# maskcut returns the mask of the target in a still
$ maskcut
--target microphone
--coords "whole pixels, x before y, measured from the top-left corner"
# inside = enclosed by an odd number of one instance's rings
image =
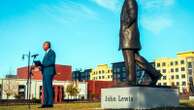
[[[35,57],[39,56],[39,54],[35,54],[30,57],[37,58]]]
[[[23,53],[22,58],[23,61],[25,59],[25,55]]]

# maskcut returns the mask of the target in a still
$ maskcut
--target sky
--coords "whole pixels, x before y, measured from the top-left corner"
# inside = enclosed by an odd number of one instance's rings
[[[73,69],[85,68],[93,68],[100,64],[109,64],[111,67],[111,63],[116,62],[123,61],[122,52],[118,51],[119,41],[120,15],[122,5],[124,0],[16,0],[0,0],[0,73],[0,77],[3,77],[7,74],[16,74],[16,68],[28,65],[27,64],[27,59],[22,60],[22,54],[27,54],[30,50],[32,54],[40,53],[40,56],[36,59],[41,61],[45,51],[42,50],[42,43],[45,41],[51,41],[52,47],[55,51],[57,55],[56,64],[72,65]],[[141,42],[143,49],[139,52],[150,61],[154,61],[154,59],[165,57],[176,57],[176,52],[190,51],[194,51],[194,37],[193,33],[194,29],[194,14],[193,16],[194,8],[194,0],[138,0],[139,12],[139,28],[141,35]]]

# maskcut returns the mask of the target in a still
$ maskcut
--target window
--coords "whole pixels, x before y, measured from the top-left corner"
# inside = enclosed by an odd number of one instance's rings
[[[117,72],[120,72],[120,68],[117,68]]]
[[[163,76],[163,80],[166,80],[166,76]]]
[[[188,62],[188,68],[192,68],[192,63],[190,62]]]
[[[176,82],[176,85],[179,86],[179,82]]]
[[[102,76],[102,79],[104,79],[104,76]]]
[[[185,63],[184,60],[181,60],[181,64],[184,64]]]
[[[157,63],[157,67],[160,67],[160,63]]]
[[[102,73],[104,73],[104,70],[102,70]]]
[[[174,75],[173,76],[172,74],[171,79],[174,79]]]
[[[175,69],[171,68],[171,72],[174,72],[174,70]]]
[[[188,74],[191,75],[192,75],[192,69],[188,69]]]
[[[170,65],[173,66],[173,62],[170,62]]]
[[[175,61],[175,65],[178,65],[178,61]]]
[[[39,92],[40,90],[39,95],[40,100],[41,98],[43,89],[42,88],[44,87],[40,86],[39,87]]]
[[[177,72],[179,72],[179,69],[177,68],[174,70]]]
[[[166,69],[163,69],[162,72],[165,73],[166,73]]]
[[[126,71],[124,66],[123,68],[122,66],[122,70],[125,71]]]
[[[161,83],[158,83],[158,86],[161,86]]]
[[[117,78],[120,78],[120,74],[117,74]]]
[[[193,80],[193,78],[191,77],[189,77],[189,82],[192,82]]]
[[[101,79],[101,76],[99,76],[99,79]]]
[[[184,80],[182,83],[182,86],[186,86],[186,82]]]
[[[156,70],[160,73],[161,73],[161,70]]]
[[[118,70],[114,69],[114,73],[118,72],[116,71]]]
[[[113,74],[113,79],[117,79],[117,75],[115,74]]]
[[[18,88],[18,94],[20,97],[20,99],[25,99],[25,90],[26,92],[25,88],[26,89],[25,85],[19,85]]]
[[[176,75],[176,79],[179,79],[179,75]]]
[[[183,75],[182,73],[181,78],[185,78],[186,77],[184,73]]]
[[[166,66],[166,63],[162,63],[162,66]]]
[[[122,74],[123,77],[126,77],[126,73],[124,71]]]
[[[170,84],[173,86],[175,86],[175,83],[173,82]]]
[[[101,74],[101,71],[99,71],[99,74]]]
[[[185,68],[183,67],[181,67],[181,71],[185,71]]]
[[[163,83],[164,86],[168,85],[166,84],[168,83]]]

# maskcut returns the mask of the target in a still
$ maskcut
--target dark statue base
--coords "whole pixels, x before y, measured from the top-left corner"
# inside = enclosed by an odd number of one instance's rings
[[[142,86],[142,85],[140,86],[121,87],[110,88],[102,89],[101,92],[101,108],[106,109],[148,109],[164,107],[178,107],[179,105],[179,100],[178,89],[169,87],[155,86],[157,87]]]

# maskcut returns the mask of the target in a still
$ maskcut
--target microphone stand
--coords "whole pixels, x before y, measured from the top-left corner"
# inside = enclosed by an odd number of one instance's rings
[[[28,71],[27,69],[28,72],[27,81],[26,85],[27,83],[27,99],[28,109],[30,110],[31,108],[31,86],[32,76],[31,78],[32,74],[32,71],[33,69],[30,64],[31,62],[31,52],[27,53],[29,54],[23,54],[23,60],[26,55],[28,58]],[[32,64],[33,66],[33,63],[36,57],[34,55]]]

